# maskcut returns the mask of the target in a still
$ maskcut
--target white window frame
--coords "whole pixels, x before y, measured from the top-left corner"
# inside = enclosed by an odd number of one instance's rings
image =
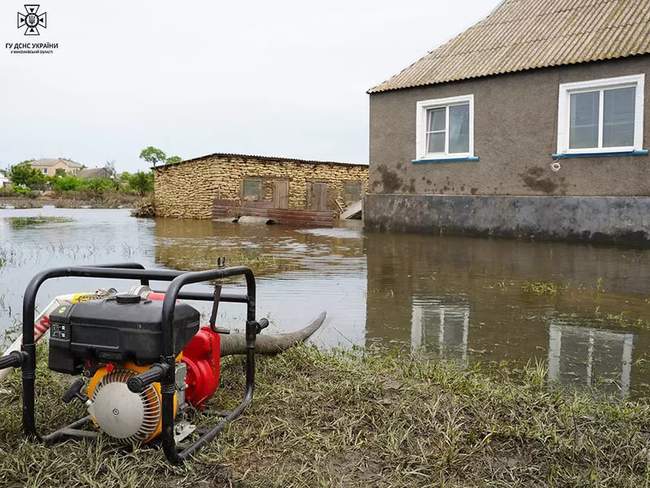
[[[438,99],[426,100],[417,102],[416,135],[416,160],[424,160],[431,159],[440,160],[449,159],[474,158],[474,94],[460,96]],[[449,139],[449,110],[446,111],[446,129],[445,152],[435,153],[427,153],[427,111],[430,109],[450,107],[450,106],[467,104],[469,102],[469,151],[462,153],[448,153]]]
[[[586,154],[630,152],[643,150],[644,120],[644,98],[645,74],[634,75],[562,84],[559,87],[558,127],[557,150],[558,154]],[[604,96],[602,92],[607,89],[631,87],[636,86],[635,115],[634,144],[630,146],[620,147],[603,147],[604,121]],[[601,91],[599,113],[599,123],[598,148],[588,148],[570,149],[570,98],[572,94],[588,92]]]

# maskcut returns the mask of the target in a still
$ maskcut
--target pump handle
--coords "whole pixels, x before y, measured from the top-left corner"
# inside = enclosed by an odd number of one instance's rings
[[[150,384],[161,381],[162,379],[169,370],[169,365],[157,363],[152,365],[150,369],[144,372],[130,378],[127,382],[127,386],[130,391],[134,393],[142,393]]]
[[[21,366],[24,360],[23,352],[19,351],[14,351],[0,358],[0,370],[5,369],[12,367],[16,368]]]

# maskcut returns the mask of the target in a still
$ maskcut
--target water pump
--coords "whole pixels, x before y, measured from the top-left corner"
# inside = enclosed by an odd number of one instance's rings
[[[124,443],[160,441],[169,462],[179,463],[216,437],[230,421],[239,416],[253,399],[256,337],[269,324],[266,319],[255,320],[255,280],[252,271],[245,267],[222,268],[201,272],[185,272],[165,270],[147,270],[138,264],[127,263],[104,266],[60,268],[43,272],[32,279],[24,295],[22,348],[0,358],[0,369],[15,367],[22,369],[23,391],[23,429],[28,438],[54,442],[69,437],[92,437],[103,433]],[[48,322],[38,321],[36,328],[49,326],[50,336],[48,367],[54,371],[78,377],[64,395],[63,402],[79,400],[87,406],[88,416],[47,435],[38,434],[36,424],[34,387],[36,378],[35,359],[34,311],[37,292],[46,279],[76,277],[137,280],[141,283],[130,293],[111,292],[76,303],[62,303],[50,312]],[[217,390],[220,376],[220,337],[229,331],[216,327],[217,306],[221,301],[246,305],[246,386],[242,402],[218,422],[198,435],[189,415],[195,409],[201,409]],[[222,287],[214,281],[238,276],[246,278],[246,293],[222,293]],[[200,313],[187,300],[212,301],[212,312],[209,324],[202,327]],[[213,293],[182,290],[187,284],[208,282],[215,288]],[[171,282],[165,291],[152,291],[149,287],[150,280]]]

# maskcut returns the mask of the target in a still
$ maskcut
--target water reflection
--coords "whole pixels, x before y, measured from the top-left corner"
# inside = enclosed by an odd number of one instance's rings
[[[463,302],[460,298],[456,300],[450,299],[421,299],[414,301],[412,313],[411,338],[411,345],[414,350],[434,351],[441,357],[458,359],[461,364],[467,364],[468,356],[470,308],[468,304]]]
[[[624,397],[630,392],[632,362],[634,343],[634,334],[599,330],[593,328],[562,325],[551,323],[549,329],[548,374],[550,380],[577,385],[594,386],[611,391],[619,391]]]
[[[412,348],[467,364],[473,361],[489,362],[506,360],[525,365],[531,360],[549,361],[549,379],[576,386],[593,387],[622,394],[647,392],[650,334],[647,328],[628,326],[638,319],[649,320],[645,274],[650,268],[648,252],[584,246],[446,237],[388,235],[367,235],[366,250],[368,260],[367,335],[370,340],[409,343]],[[547,281],[559,284],[557,292],[537,295],[526,291],[526,284],[532,281]],[[619,331],[622,316],[629,317],[626,328]]]
[[[132,219],[125,210],[0,210],[0,251],[10,259],[0,270],[0,326],[4,328],[20,317],[20,304],[27,281],[38,271],[52,266],[122,261],[141,261],[144,265],[192,270],[214,266],[219,255],[233,256],[232,265],[241,257],[258,257],[273,265],[259,276],[258,315],[270,317],[275,331],[289,331],[302,326],[322,310],[328,310],[328,322],[314,340],[320,347],[363,347],[371,343],[397,344],[455,360],[462,364],[508,360],[521,365],[533,360],[548,361],[550,379],[577,386],[591,386],[626,394],[650,396],[650,328],[633,324],[638,318],[650,324],[647,281],[650,270],[650,252],[558,243],[538,243],[440,236],[365,234],[357,223],[334,229],[300,229],[276,226],[249,226],[198,221]],[[41,306],[57,294],[96,289],[98,281],[80,279],[49,282],[38,297]],[[19,228],[7,224],[7,216],[50,215],[68,217],[71,221]],[[244,311],[234,306],[219,307],[219,320],[225,325],[240,326]],[[558,283],[557,292],[538,295],[524,291],[529,280]]]

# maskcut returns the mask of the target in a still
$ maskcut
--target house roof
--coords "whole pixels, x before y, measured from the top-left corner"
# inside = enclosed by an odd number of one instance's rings
[[[650,0],[503,0],[487,17],[383,83],[368,91],[372,93],[450,82],[540,68],[612,59],[650,53]]]
[[[55,158],[51,159],[41,159],[30,162],[30,166],[43,167],[51,167],[56,165],[60,163],[63,163],[72,168],[82,168],[83,166],[82,164],[63,158]]]
[[[87,168],[80,170],[76,175],[80,178],[108,178],[112,176],[111,172],[105,168]]]
[[[316,165],[319,164],[327,164],[351,166],[363,166],[367,167],[368,163],[358,163],[344,162],[326,161],[310,160],[282,157],[256,155],[252,155],[232,153],[215,153],[202,156],[196,158],[185,160],[179,163],[167,165],[158,166],[153,169],[157,170],[162,169],[180,164],[195,162],[211,158],[218,159],[223,159],[234,158],[246,160],[251,159],[258,161],[262,161],[270,163],[279,162],[290,162]]]

